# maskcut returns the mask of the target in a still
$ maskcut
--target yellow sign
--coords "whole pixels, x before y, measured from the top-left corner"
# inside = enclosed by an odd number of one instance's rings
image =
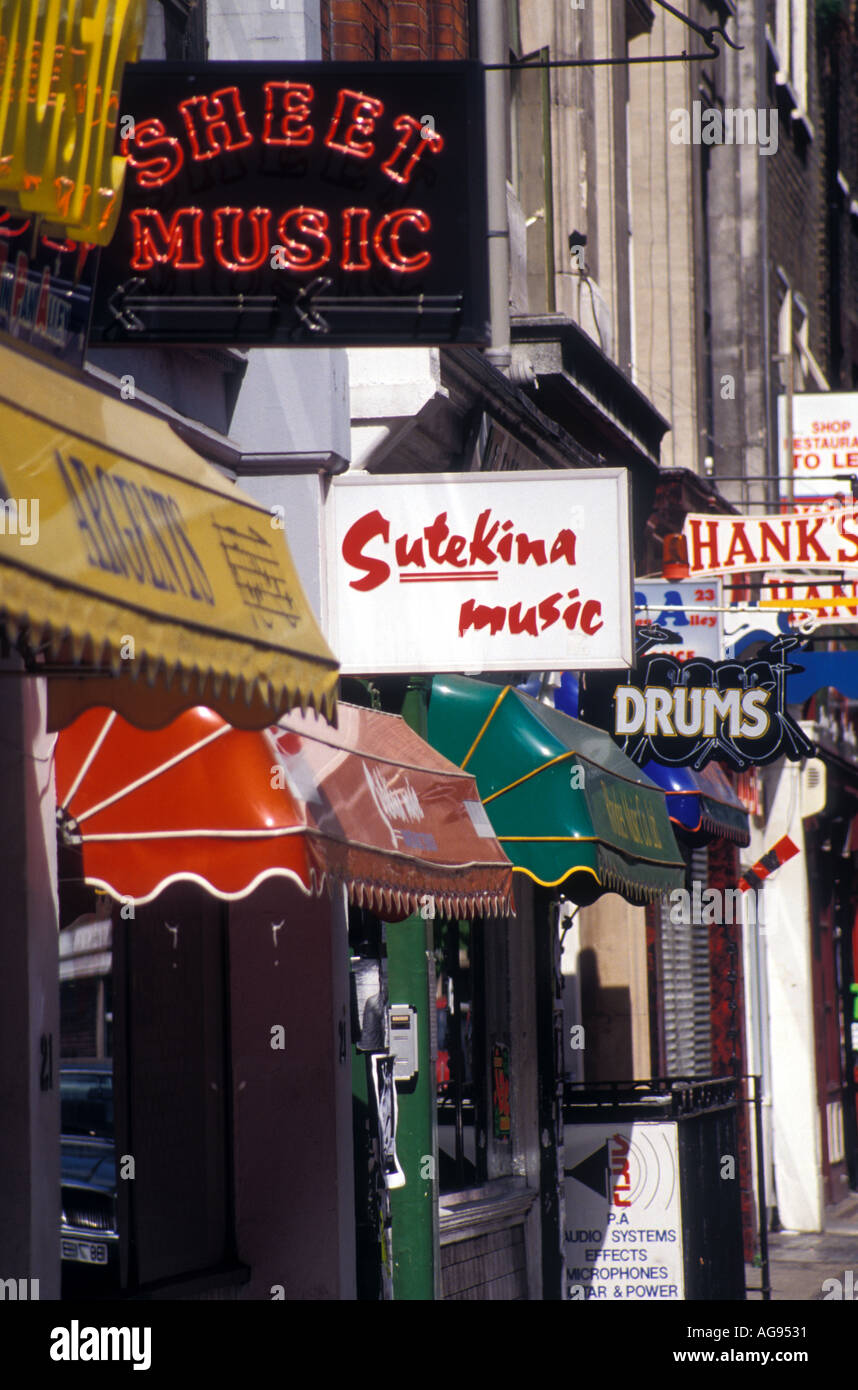
[[[0,505],[0,606],[17,628],[30,627],[31,640],[104,665],[106,689],[120,687],[118,676],[148,678],[160,668],[169,682],[198,692],[188,703],[218,704],[208,693],[239,692],[244,703],[265,705],[269,722],[297,703],[333,712],[338,668],[308,606],[285,541],[280,516],[250,499],[180,441],[166,424],[5,349],[0,349],[0,489],[7,500]]]
[[[45,218],[50,228],[62,229],[70,239],[107,245],[113,234],[121,206],[125,159],[115,154],[121,80],[125,63],[138,57],[145,22],[146,0],[5,0],[0,5],[0,203],[9,210]]]

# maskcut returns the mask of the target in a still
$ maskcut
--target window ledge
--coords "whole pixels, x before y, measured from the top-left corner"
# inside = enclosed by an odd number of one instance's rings
[[[813,141],[815,133],[814,127],[807,113],[799,108],[792,111],[791,118],[793,122],[802,126],[804,130],[806,137],[809,141]]]
[[[440,1202],[440,1236],[442,1246],[522,1224],[536,1200],[537,1194],[527,1186],[525,1178],[509,1178],[491,1182],[479,1188],[442,1195]]]

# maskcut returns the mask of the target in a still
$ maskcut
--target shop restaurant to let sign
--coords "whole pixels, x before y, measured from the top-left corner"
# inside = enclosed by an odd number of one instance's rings
[[[327,503],[325,629],[345,673],[465,672],[560,669],[628,669],[633,663],[633,613],[628,484],[626,469],[386,476],[346,475],[333,481]]]
[[[486,343],[488,326],[483,84],[480,66],[470,63],[214,63],[200,65],[143,62],[128,68],[122,90],[119,147],[129,164],[119,228],[101,261],[90,341],[107,344],[228,342],[232,345]]]
[[[822,392],[818,393],[795,393],[792,398],[792,442],[793,496],[797,499],[825,499],[844,492],[849,496],[851,475],[858,475],[858,392],[842,393]],[[778,399],[779,451],[783,498],[785,491],[787,416],[787,398],[781,395]]]

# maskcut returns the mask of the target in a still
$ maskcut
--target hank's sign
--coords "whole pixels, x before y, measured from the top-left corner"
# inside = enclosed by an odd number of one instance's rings
[[[327,630],[344,672],[467,672],[540,669],[614,669],[631,666],[633,634],[627,476],[624,470],[605,469],[562,474],[546,471],[487,474],[408,475],[379,478],[356,475],[334,480],[327,504]]]
[[[130,167],[119,230],[101,267],[92,339],[107,342],[347,343],[484,342],[487,333],[482,76],[474,64],[318,63],[208,64],[201,66],[141,63],[128,71],[123,91],[120,147]]]
[[[692,575],[734,574],[738,572],[776,569],[825,570],[858,569],[858,508],[850,505],[833,509],[767,517],[690,515],[686,517],[683,533],[687,542],[689,567]]]

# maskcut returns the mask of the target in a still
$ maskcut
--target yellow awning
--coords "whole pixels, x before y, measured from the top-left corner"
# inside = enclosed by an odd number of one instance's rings
[[[281,519],[245,495],[177,438],[166,424],[8,348],[0,347],[0,485],[5,501],[0,512],[0,615],[13,638],[25,633],[28,647],[53,661],[104,669],[105,675],[52,676],[49,682],[49,728],[60,728],[87,706],[107,704],[139,727],[159,727],[191,705],[207,704],[238,728],[264,727],[292,707],[309,705],[333,717],[338,667],[307,603],[286,544]]]

